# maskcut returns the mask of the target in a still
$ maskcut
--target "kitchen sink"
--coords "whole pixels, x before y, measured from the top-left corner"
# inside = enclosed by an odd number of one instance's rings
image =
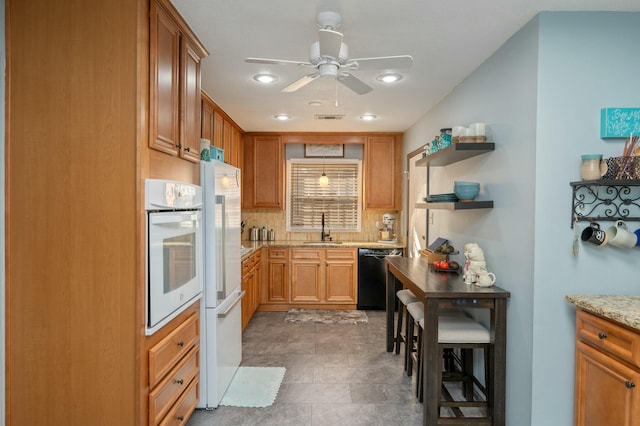
[[[302,244],[314,246],[324,246],[339,245],[343,243],[340,241],[324,241],[326,242],[320,241],[306,241]]]

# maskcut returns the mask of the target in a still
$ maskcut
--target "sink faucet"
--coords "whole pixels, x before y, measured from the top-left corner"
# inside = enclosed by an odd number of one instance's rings
[[[321,241],[327,241],[325,240],[331,241],[331,237],[330,236],[329,231],[325,232],[325,213],[322,213],[321,220],[321,224],[322,228],[321,233]]]

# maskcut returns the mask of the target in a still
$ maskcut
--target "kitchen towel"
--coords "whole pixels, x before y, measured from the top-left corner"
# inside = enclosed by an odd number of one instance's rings
[[[285,374],[286,370],[284,367],[239,367],[221,401],[220,405],[226,406],[245,407],[264,407],[271,406],[274,402]]]

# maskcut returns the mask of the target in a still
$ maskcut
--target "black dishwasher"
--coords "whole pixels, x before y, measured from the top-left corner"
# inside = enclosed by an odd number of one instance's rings
[[[362,248],[358,250],[358,297],[357,310],[386,310],[386,268],[384,258],[387,256],[401,256],[401,249],[384,249]]]

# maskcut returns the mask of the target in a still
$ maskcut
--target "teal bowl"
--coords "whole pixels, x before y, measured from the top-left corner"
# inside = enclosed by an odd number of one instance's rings
[[[458,197],[460,201],[472,201],[478,196],[479,192],[479,183],[467,182],[455,182],[454,185],[454,194]]]

